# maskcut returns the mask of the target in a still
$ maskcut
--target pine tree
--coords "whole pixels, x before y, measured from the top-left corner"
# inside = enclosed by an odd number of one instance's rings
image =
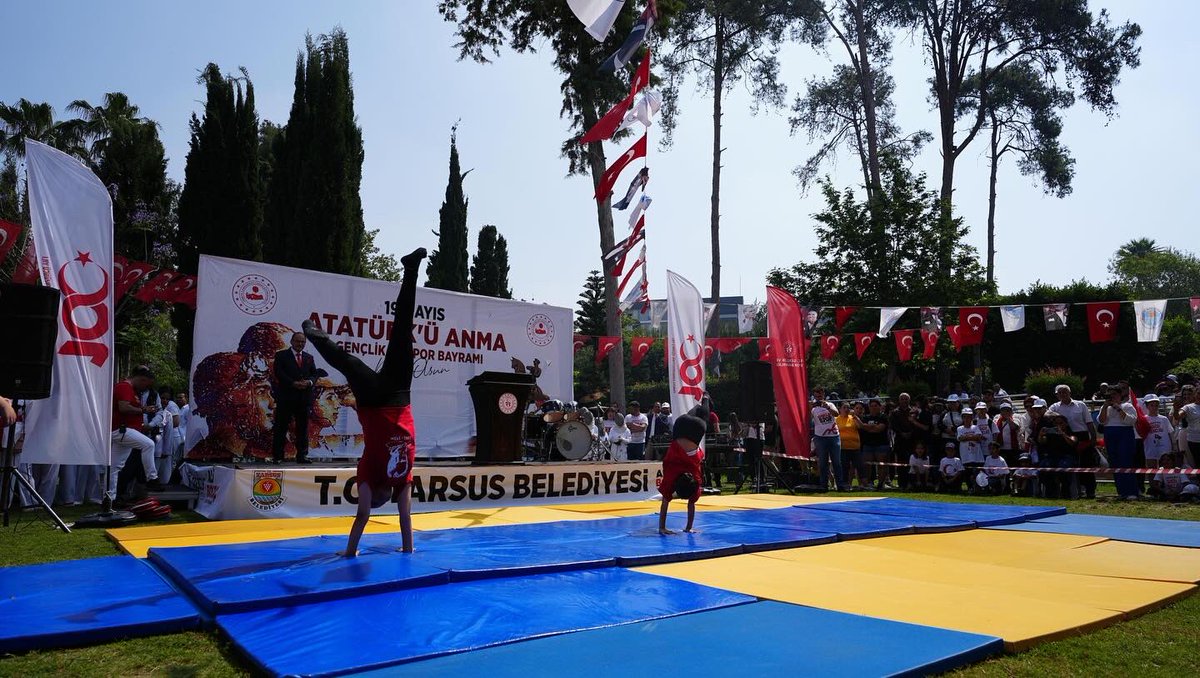
[[[258,158],[258,117],[255,110],[253,86],[244,68],[240,78],[224,76],[217,65],[209,63],[198,80],[207,87],[203,117],[192,115],[190,144],[185,167],[185,184],[178,204],[179,268],[184,273],[196,273],[200,253],[261,261],[262,202]],[[180,365],[191,365],[194,312],[177,305],[171,317],[179,336],[177,355]]]
[[[470,292],[474,294],[502,298],[511,298],[511,291],[508,287],[508,275],[507,244],[494,225],[485,225],[481,230],[478,237],[477,252],[473,259],[471,269]]]
[[[347,36],[340,28],[315,39],[307,35],[305,49],[297,58],[293,103],[286,128],[280,131],[264,130],[264,136],[273,136],[271,181],[268,193],[267,222],[264,251],[268,261],[297,267],[360,276],[363,271],[362,255],[365,233],[360,195],[363,154],[362,133],[355,121]]]
[[[575,322],[575,329],[578,334],[593,336],[606,335],[605,299],[604,294],[604,279],[599,270],[590,271],[578,303],[579,310]]]
[[[468,201],[463,190],[463,180],[456,143],[456,127],[451,133],[449,176],[444,201],[439,212],[439,228],[435,233],[438,237],[438,248],[431,253],[427,269],[428,277],[426,287],[463,292],[468,292],[467,215]]]

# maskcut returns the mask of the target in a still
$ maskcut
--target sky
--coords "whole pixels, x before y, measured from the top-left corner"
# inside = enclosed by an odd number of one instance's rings
[[[458,146],[466,178],[471,251],[480,226],[493,223],[508,240],[514,297],[573,307],[589,270],[599,267],[600,248],[590,178],[568,176],[559,148],[570,132],[560,116],[560,79],[547,52],[519,55],[507,50],[488,66],[458,59],[453,26],[439,18],[435,0],[282,1],[183,3],[135,0],[100,3],[47,0],[0,7],[5,25],[6,68],[0,70],[0,101],[48,101],[63,118],[70,100],[100,102],[105,92],[122,91],[161,127],[172,179],[183,180],[190,114],[203,108],[197,74],[210,61],[231,73],[245,66],[254,82],[260,118],[285,124],[293,92],[294,64],[306,32],[320,34],[340,25],[349,35],[356,110],[365,144],[362,200],[367,228],[380,229],[379,246],[399,256],[418,246],[435,249],[438,212],[446,186],[450,129],[458,122]],[[1001,168],[998,190],[997,279],[1001,292],[1018,292],[1037,280],[1058,285],[1077,279],[1105,281],[1107,260],[1122,243],[1139,236],[1190,251],[1196,251],[1195,179],[1189,163],[1200,154],[1200,88],[1189,86],[1200,58],[1200,4],[1182,0],[1093,0],[1092,6],[1108,8],[1115,22],[1136,21],[1143,27],[1141,67],[1121,74],[1117,114],[1111,120],[1081,104],[1066,112],[1064,139],[1077,160],[1073,194],[1064,199],[1049,197],[1010,161]],[[823,207],[817,191],[802,194],[791,171],[812,153],[818,142],[789,134],[786,110],[754,113],[746,89],[738,88],[725,101],[721,206],[722,294],[764,300],[767,271],[812,259],[816,242],[811,215]],[[688,88],[672,147],[660,149],[661,129],[650,128],[651,206],[646,216],[650,296],[665,297],[666,269],[682,274],[707,295],[710,285],[711,97]],[[898,122],[905,132],[936,129],[919,42],[907,34],[897,35],[894,60]],[[983,136],[961,155],[956,172],[955,208],[966,221],[968,241],[985,252],[988,168]],[[781,51],[782,75],[792,100],[808,78],[826,76],[842,55],[789,44]],[[846,188],[862,183],[855,159],[845,155],[828,170],[835,184]],[[937,186],[941,159],[933,143],[913,165]],[[614,212],[619,239],[625,227],[624,213]],[[622,152],[626,142],[607,147],[610,160]],[[628,184],[632,171],[618,181],[619,192]]]

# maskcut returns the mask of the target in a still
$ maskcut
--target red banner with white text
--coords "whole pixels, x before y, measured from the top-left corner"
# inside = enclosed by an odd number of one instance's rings
[[[786,455],[809,457],[808,394],[806,371],[806,347],[803,335],[803,312],[800,306],[788,292],[774,287],[767,287],[768,332],[773,348],[772,372],[774,391]]]

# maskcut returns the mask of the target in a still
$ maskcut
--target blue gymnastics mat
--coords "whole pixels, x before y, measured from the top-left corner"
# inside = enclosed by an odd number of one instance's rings
[[[607,568],[465,582],[396,591],[325,602],[218,616],[217,623],[258,668],[272,675],[326,676],[350,673],[556,634],[612,626],[749,603],[755,598],[693,583],[616,568]],[[620,656],[631,660],[637,658],[625,653]]]
[[[844,513],[887,515],[953,520],[971,520],[979,527],[984,527],[1020,523],[1026,521],[1066,514],[1066,509],[1062,507],[974,504],[884,498],[876,501],[866,502],[838,502],[812,505],[805,507],[817,510]]]
[[[913,676],[944,672],[1004,651],[1000,638],[769,601],[657,620],[567,634],[457,654],[358,675],[389,676],[523,678],[534,676],[606,677],[611,676],[658,678],[678,674],[696,677],[740,675]],[[689,658],[683,670],[681,655]]]
[[[1184,520],[1172,520],[1077,514],[1068,514],[1014,525],[1001,526],[997,529],[1097,536],[1116,540],[1170,546],[1200,548],[1200,522]]]
[[[335,554],[345,546],[345,536],[326,536],[267,542],[171,548],[151,548],[148,558],[211,614],[263,608],[290,602],[312,602],[345,595],[448,582],[447,570],[426,564],[395,552],[395,547],[374,549],[369,535],[365,535],[360,546],[360,556],[351,560]]]
[[[917,532],[943,532],[970,529],[976,527],[973,520],[942,517],[897,516],[885,514],[821,511],[815,510],[811,507],[793,507],[781,509],[711,512],[704,514],[706,524],[713,523],[725,525],[746,527],[751,525],[781,527],[819,532],[834,533],[842,540],[901,535]],[[851,503],[875,503],[871,502],[846,502]]]
[[[0,568],[0,652],[16,652],[101,642],[122,638],[174,632],[199,627],[201,619],[197,609],[145,562],[131,556],[113,556],[16,567]]]

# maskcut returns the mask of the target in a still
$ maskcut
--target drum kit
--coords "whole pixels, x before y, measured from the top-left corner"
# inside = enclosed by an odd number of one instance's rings
[[[547,400],[539,411],[528,415],[531,420],[527,431],[535,457],[540,461],[600,461],[610,456],[608,442],[595,434],[593,424],[595,417],[592,411],[573,402],[564,402],[560,400]]]

